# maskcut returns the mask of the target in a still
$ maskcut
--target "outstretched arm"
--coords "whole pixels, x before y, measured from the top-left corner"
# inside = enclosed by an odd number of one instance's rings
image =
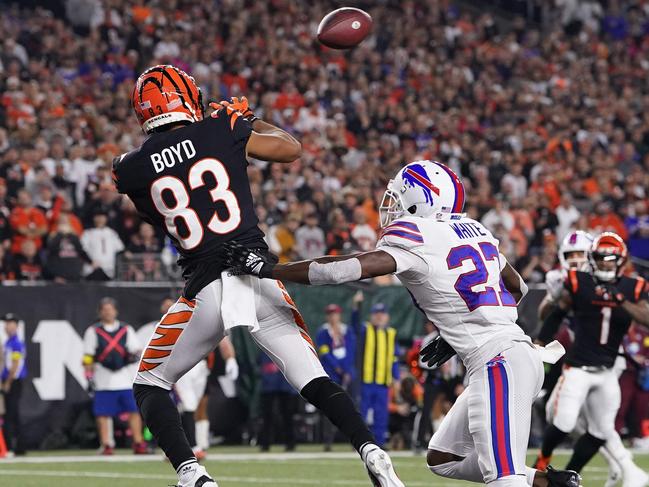
[[[397,264],[394,258],[387,252],[379,250],[344,256],[329,256],[316,259],[284,264],[274,264],[267,256],[233,242],[227,242],[224,246],[226,264],[231,266],[236,270],[242,273],[255,275],[261,278],[270,278],[314,285],[337,284],[354,281],[394,273],[397,269]]]
[[[248,140],[246,147],[247,154],[257,159],[274,162],[282,162],[286,163],[293,162],[301,156],[302,147],[300,142],[287,132],[257,118],[252,124],[253,131]]]

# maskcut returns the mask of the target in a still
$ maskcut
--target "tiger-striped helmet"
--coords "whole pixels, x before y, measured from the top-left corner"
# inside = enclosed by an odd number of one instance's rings
[[[165,125],[173,123],[191,123],[203,120],[204,110],[201,91],[193,78],[180,69],[170,65],[157,65],[146,70],[139,77],[135,85],[132,95],[132,105],[143,131],[148,134]]]

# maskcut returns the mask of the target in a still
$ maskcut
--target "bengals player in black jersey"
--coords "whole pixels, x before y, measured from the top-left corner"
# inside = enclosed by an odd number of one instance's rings
[[[373,437],[347,393],[330,379],[323,370],[301,316],[283,285],[278,281],[234,275],[225,268],[221,257],[222,245],[235,237],[240,244],[265,254],[269,253],[254,208],[247,174],[248,156],[271,162],[290,163],[301,155],[301,144],[288,133],[257,118],[244,97],[209,105],[216,110],[205,117],[201,92],[191,76],[170,64],[148,68],[138,79],[133,91],[132,104],[142,129],[148,136],[139,148],[117,158],[112,165],[117,190],[129,196],[142,218],[164,231],[177,248],[186,283],[183,294],[162,318],[141,358],[133,390],[144,420],[178,473],[178,487],[215,487],[216,483],[198,463],[183,431],[179,414],[168,394],[174,383],[212,350],[233,326],[249,327],[252,338],[275,361],[291,384],[306,399],[320,409],[349,438],[364,462],[375,487],[402,487],[387,454],[376,445]]]
[[[566,468],[579,472],[607,440],[615,434],[614,420],[621,401],[617,374],[613,368],[622,339],[633,321],[649,327],[649,306],[645,279],[621,275],[627,259],[627,246],[617,234],[605,232],[595,239],[588,254],[590,273],[570,268],[556,306],[545,319],[538,340],[542,345],[551,341],[568,312],[573,310],[574,341],[565,358],[564,370],[549,400],[551,423],[546,430],[536,467],[543,468],[548,464],[553,451],[575,427],[582,408],[587,417],[588,430],[575,443],[573,455]],[[641,486],[646,484],[648,478],[633,463],[630,458],[621,460],[626,486]]]

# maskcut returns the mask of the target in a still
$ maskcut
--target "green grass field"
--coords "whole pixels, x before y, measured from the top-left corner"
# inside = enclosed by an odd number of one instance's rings
[[[251,448],[214,448],[210,450],[208,460],[204,463],[221,487],[250,487],[254,486],[273,487],[328,486],[371,486],[359,458],[346,449],[340,448],[334,453],[322,453],[319,448],[303,446],[295,453],[285,454],[279,449],[262,454]],[[158,457],[134,457],[127,451],[118,451],[116,456],[99,458],[86,451],[64,451],[52,453],[33,453],[24,458],[0,460],[0,487],[148,487],[173,485],[176,479],[169,464]],[[469,483],[446,480],[432,475],[426,467],[424,458],[403,452],[393,454],[396,470],[407,486],[418,487],[439,487],[465,485]],[[604,460],[598,456],[585,470],[583,483],[585,487],[602,487],[606,478],[606,470]],[[649,470],[649,455],[635,454],[636,460],[645,470]],[[554,464],[558,467],[563,467],[568,458],[564,455],[556,455]]]

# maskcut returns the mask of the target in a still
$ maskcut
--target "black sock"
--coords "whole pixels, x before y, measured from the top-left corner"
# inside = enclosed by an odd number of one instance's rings
[[[183,464],[191,460],[196,461],[195,457],[181,424],[181,420],[178,411],[171,398],[168,391],[159,387],[138,384],[134,384],[133,390],[136,401],[145,423],[176,470]]]
[[[321,410],[338,429],[348,437],[356,450],[360,453],[360,448],[367,442],[375,443],[375,438],[368,428],[349,396],[342,388],[328,377],[319,377],[308,383],[300,392],[303,397],[316,407]]]
[[[182,425],[186,436],[189,443],[192,448],[197,445],[196,441],[194,412],[185,412],[181,414]]]
[[[583,468],[606,442],[605,440],[594,437],[590,433],[586,433],[580,437],[574,445],[573,454],[565,470],[573,470],[579,473]]]
[[[560,430],[554,425],[550,424],[546,429],[543,436],[543,440],[541,450],[542,455],[545,457],[549,457],[557,446],[565,439],[568,433],[566,433]]]

